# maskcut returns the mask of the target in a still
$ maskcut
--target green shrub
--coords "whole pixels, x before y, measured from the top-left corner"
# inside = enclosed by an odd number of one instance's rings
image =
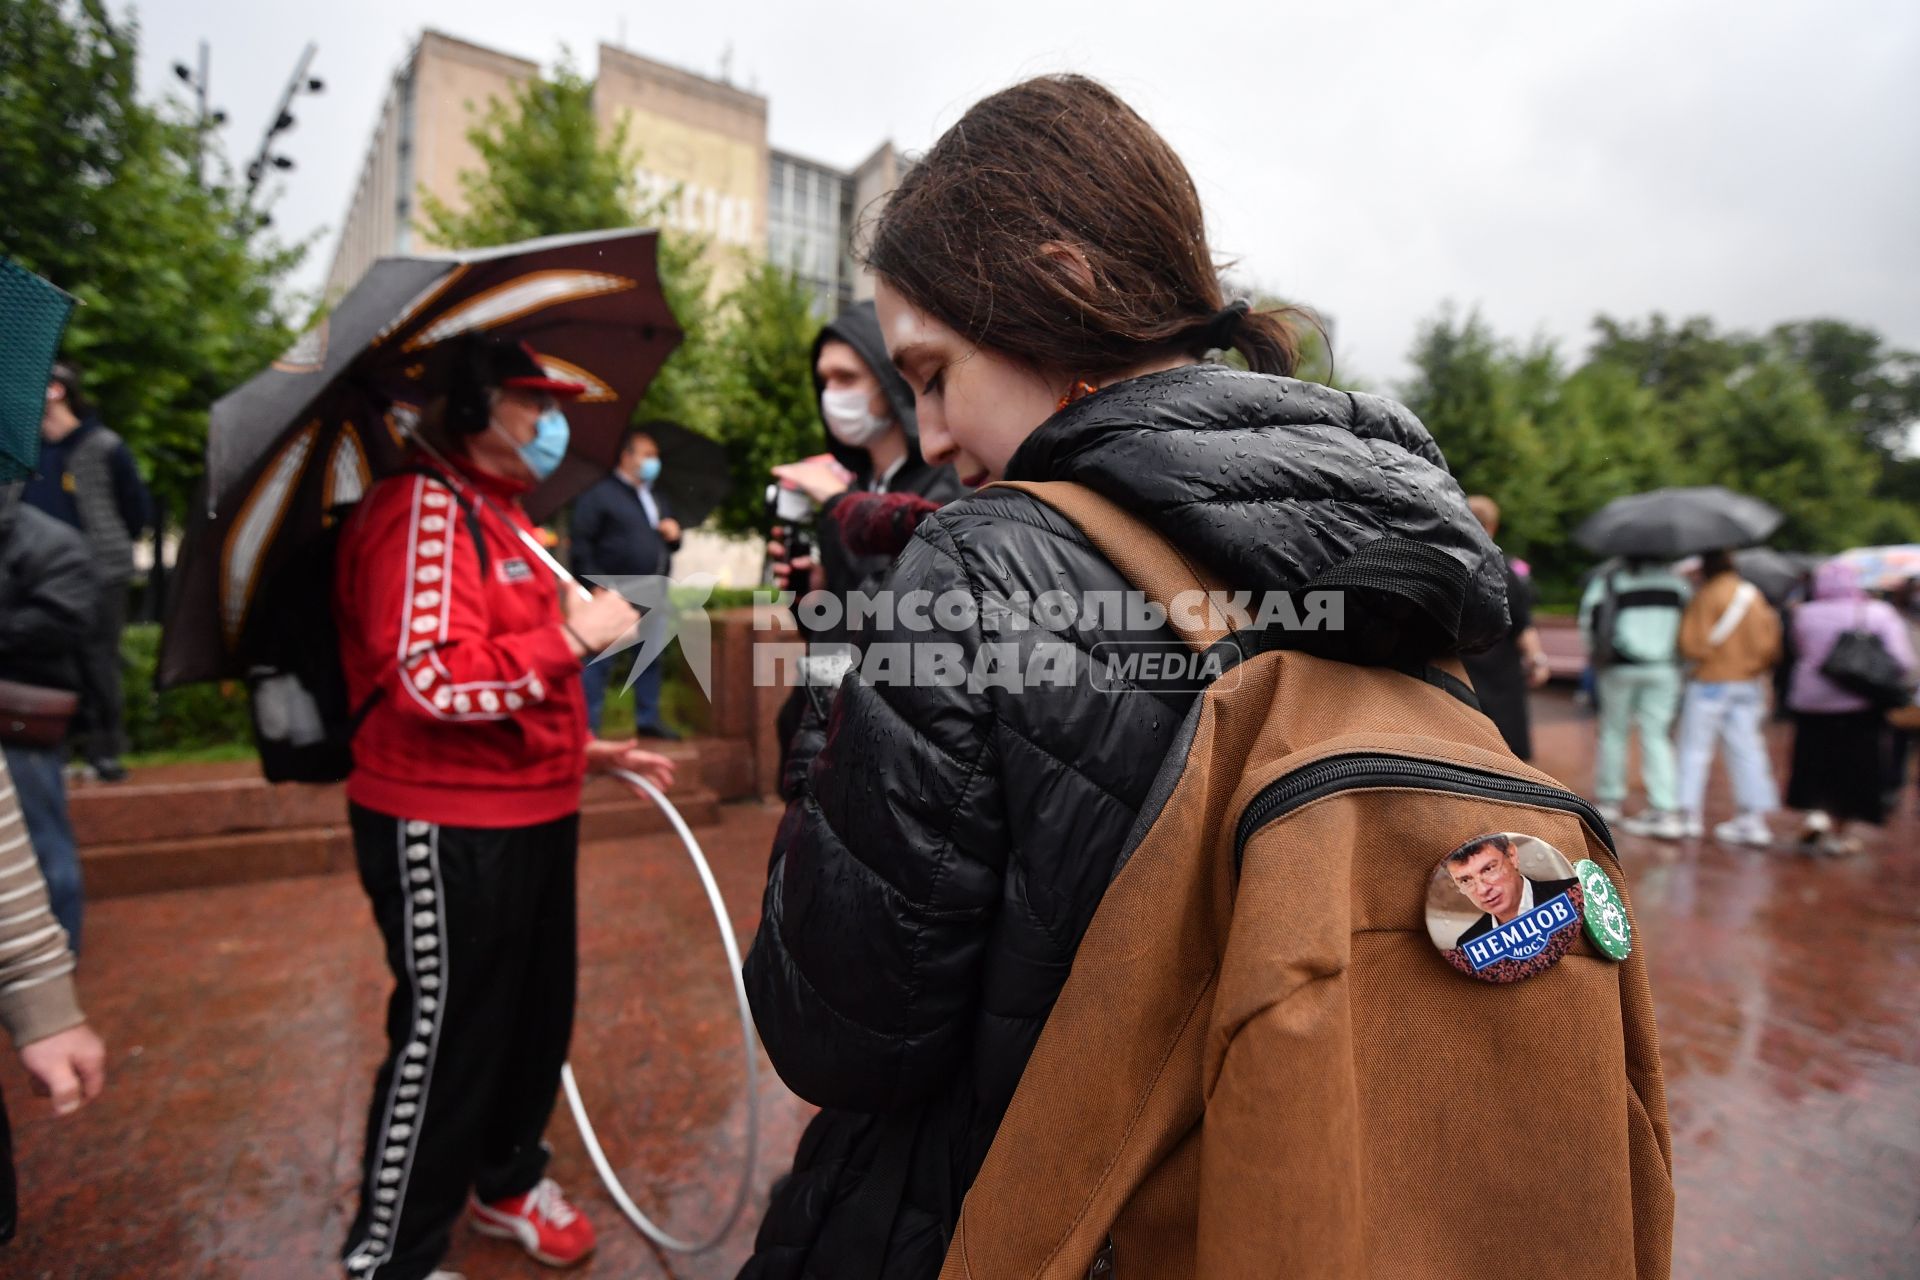
[[[131,753],[140,754],[250,746],[251,736],[248,701],[244,685],[237,681],[190,685],[156,693],[154,686],[160,639],[160,626],[148,622],[128,625],[121,639],[126,732]]]

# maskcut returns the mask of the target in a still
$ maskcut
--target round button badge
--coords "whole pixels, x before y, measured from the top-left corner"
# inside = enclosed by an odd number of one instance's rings
[[[1480,981],[1505,984],[1531,977],[1553,966],[1575,944],[1586,912],[1586,891],[1573,865],[1557,848],[1535,836],[1518,833],[1490,833],[1473,838],[1440,859],[1428,883],[1426,918],[1430,937],[1450,966]]]
[[[1584,894],[1584,922],[1586,931],[1597,948],[1612,960],[1623,960],[1630,954],[1632,930],[1624,904],[1605,871],[1592,859],[1583,859],[1573,867]]]

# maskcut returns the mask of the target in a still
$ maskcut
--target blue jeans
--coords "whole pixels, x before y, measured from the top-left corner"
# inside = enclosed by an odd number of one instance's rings
[[[51,911],[67,933],[71,950],[79,953],[83,910],[82,880],[74,835],[69,819],[63,772],[65,751],[7,745],[2,751],[18,798],[30,845],[48,887]],[[11,855],[0,854],[0,859],[11,862]]]
[[[1637,730],[1640,742],[1642,777],[1650,809],[1665,812],[1676,810],[1675,752],[1670,734],[1681,691],[1679,668],[1671,664],[1624,664],[1607,668],[1599,673],[1600,723],[1596,768],[1595,797],[1603,805],[1618,806],[1624,803],[1628,788],[1626,772],[1629,737]]]
[[[1678,776],[1679,806],[1684,812],[1700,813],[1716,742],[1725,745],[1727,765],[1738,809],[1741,814],[1766,814],[1778,806],[1778,796],[1762,733],[1767,707],[1767,683],[1766,679],[1692,684],[1686,689],[1678,736]]]
[[[663,727],[660,717],[660,701],[663,675],[661,662],[657,658],[640,674],[633,687],[635,722],[636,728],[658,729]],[[592,662],[582,668],[581,685],[585,700],[590,733],[599,734],[606,692],[612,677],[614,664],[612,660]]]

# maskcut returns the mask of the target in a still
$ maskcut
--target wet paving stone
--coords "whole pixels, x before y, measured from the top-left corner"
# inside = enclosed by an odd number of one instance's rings
[[[22,1234],[0,1254],[0,1275],[63,1280],[328,1277],[352,1204],[367,1092],[379,1055],[387,978],[366,904],[351,875],[109,900],[90,909],[82,998],[111,1051],[108,1095],[73,1120],[54,1122],[10,1055],[0,1065],[0,1081],[13,1116],[22,1189]],[[1777,816],[1778,849],[1765,851],[1620,838],[1639,931],[1651,963],[1672,1116],[1678,1197],[1674,1274],[1687,1280],[1890,1280],[1920,1275],[1920,827],[1910,787],[1897,817],[1860,858],[1813,862],[1790,851],[1791,820]],[[589,845],[582,866],[581,996],[573,1059],[603,1143],[639,1204],[681,1235],[704,1234],[733,1193],[744,1134],[739,1033],[706,900],[672,836]],[[597,1182],[563,1102],[549,1130],[554,1172],[600,1228],[601,1250],[578,1276],[730,1278],[746,1254],[768,1184],[783,1170],[811,1109],[787,1093],[761,1057],[762,1147],[748,1213],[718,1249],[696,1257],[662,1256],[627,1227]],[[721,824],[701,830],[744,946],[756,916],[777,809],[750,803],[723,807]],[[1593,728],[1562,698],[1538,701],[1538,764],[1580,790],[1590,782]],[[550,1274],[506,1245],[459,1230],[448,1265],[477,1280]],[[1728,816],[1724,779],[1716,776],[1709,813]]]

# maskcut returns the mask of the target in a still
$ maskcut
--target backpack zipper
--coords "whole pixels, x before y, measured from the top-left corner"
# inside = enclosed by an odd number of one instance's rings
[[[1487,770],[1380,752],[1356,752],[1327,758],[1280,778],[1264,787],[1244,809],[1236,833],[1234,860],[1237,875],[1247,843],[1262,827],[1309,803],[1340,791],[1404,785],[1496,800],[1514,801],[1569,813],[1583,820],[1618,862],[1611,830],[1595,807],[1569,791]]]

